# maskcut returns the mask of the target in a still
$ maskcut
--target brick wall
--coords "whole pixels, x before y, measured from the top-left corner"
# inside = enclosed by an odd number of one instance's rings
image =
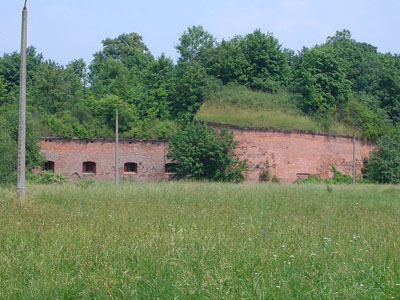
[[[289,133],[268,131],[242,130],[235,129],[234,132],[235,139],[238,143],[237,154],[241,159],[247,159],[251,169],[248,179],[250,181],[256,182],[261,180],[263,170],[268,159],[271,174],[276,176],[284,182],[292,182],[300,177],[307,177],[307,174],[317,174],[324,178],[328,178],[333,176],[331,165],[333,165],[339,170],[347,174],[352,175],[353,158],[353,142],[352,138],[340,136],[330,136],[322,134],[296,133]],[[363,158],[368,157],[370,151],[376,146],[356,139],[356,176],[361,176],[361,169],[363,165]]]
[[[343,136],[329,136],[325,134],[314,134],[298,132],[290,133],[267,130],[258,130],[233,128],[235,139],[238,143],[237,154],[241,159],[246,159],[250,166],[251,170],[248,176],[248,181],[257,182],[261,180],[262,173],[268,161],[272,175],[275,175],[284,182],[292,182],[300,177],[304,177],[308,174],[317,174],[325,178],[332,176],[331,165],[335,165],[342,172],[352,174],[353,143],[351,138]],[[41,143],[42,152],[46,154],[46,159],[55,162],[55,171],[69,177],[82,176],[83,162],[90,161],[96,163],[96,178],[103,179],[114,179],[115,144],[111,141],[103,140],[74,140],[44,139]],[[166,154],[168,145],[166,141],[134,141],[122,140],[119,147],[119,170],[120,176],[128,177],[134,180],[145,181],[157,180],[170,177],[165,172],[165,164],[169,162],[166,158]],[[356,140],[356,157],[357,175],[361,175],[362,162],[375,145]],[[137,174],[124,174],[124,164],[129,162],[137,163]]]
[[[43,139],[41,142],[41,150],[46,156],[47,161],[55,161],[55,171],[69,177],[79,176],[83,176],[83,163],[88,161],[96,163],[96,173],[95,177],[99,179],[113,179],[115,172],[115,142],[104,140],[71,140],[49,139]],[[165,164],[169,162],[166,158],[167,141],[151,141],[147,142],[139,141],[120,141],[119,146],[119,173],[121,177],[123,176],[140,181],[150,181],[168,177],[165,173]],[[137,164],[137,173],[124,174],[124,164],[129,162]]]

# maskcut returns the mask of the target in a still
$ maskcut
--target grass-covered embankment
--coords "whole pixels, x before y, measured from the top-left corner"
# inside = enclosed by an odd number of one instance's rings
[[[28,186],[26,203],[20,206],[13,195],[14,190],[0,189],[0,298],[13,299],[119,298],[164,299],[180,298],[281,299],[400,299],[400,234],[400,191],[398,187],[386,186],[333,186],[332,190],[323,185],[272,185],[181,183],[123,184],[117,188],[110,183],[97,183],[91,187],[68,184],[57,186]]]
[[[285,130],[298,130],[314,132],[328,132],[334,134],[341,134],[354,135],[355,130],[335,121],[327,122],[323,124],[302,113],[295,105],[295,95],[285,92],[274,94],[267,93],[249,90],[242,87],[224,87],[219,91],[211,95],[202,106],[195,116],[195,120],[205,122],[220,123],[245,127],[269,128]]]

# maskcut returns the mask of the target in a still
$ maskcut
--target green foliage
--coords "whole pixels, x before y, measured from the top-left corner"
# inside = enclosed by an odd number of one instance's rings
[[[258,30],[243,37],[237,36],[228,41],[224,40],[218,44],[211,55],[207,65],[208,73],[220,79],[224,84],[233,83],[242,84],[253,89],[264,91],[275,92],[279,90],[287,84],[289,71],[287,57],[278,41],[271,33],[265,34]]]
[[[204,30],[203,26],[193,26],[186,29],[179,39],[179,43],[176,48],[180,55],[179,62],[190,62],[194,60],[197,60],[204,63],[208,58],[209,52],[214,48],[216,43],[215,38],[211,34]]]
[[[0,107],[0,182],[9,182],[16,179],[17,159],[18,123],[18,115],[17,106],[5,104]],[[38,144],[39,138],[35,124],[32,120],[31,116],[28,112],[27,117],[26,148],[26,169],[29,170],[35,168],[43,162],[43,157],[40,153]]]
[[[349,174],[345,174],[336,169],[336,168],[333,164],[331,167],[334,174],[333,181],[334,184],[350,184],[352,183],[352,179]]]
[[[392,183],[396,184],[400,183],[400,136],[383,136],[378,143],[378,147],[370,153],[370,158],[364,161],[364,166],[362,170],[364,177],[367,181],[381,183]]]
[[[168,153],[167,157],[176,162],[175,170],[177,178],[190,178],[200,180],[204,180],[229,182],[237,182],[245,180],[244,172],[247,171],[247,164],[238,160],[233,153],[236,144],[233,138],[233,133],[226,130],[217,131],[213,128],[205,125],[196,124],[194,125],[188,125],[171,137],[169,144]]]
[[[191,26],[182,34],[176,47],[180,55],[177,64],[163,54],[155,59],[138,33],[121,34],[115,38],[104,39],[101,50],[94,54],[92,62],[88,65],[80,58],[64,66],[46,59],[32,47],[28,47],[27,68],[27,106],[39,134],[70,138],[112,137],[114,133],[114,118],[116,105],[120,105],[120,134],[128,138],[167,138],[176,128],[177,124],[198,120],[229,123],[244,126],[267,127],[291,130],[295,129],[356,135],[369,140],[376,140],[384,134],[396,134],[399,130],[397,124],[400,119],[400,59],[398,55],[379,53],[374,46],[353,40],[348,30],[339,31],[324,43],[297,53],[289,49],[283,49],[272,33],[264,33],[259,30],[218,42],[201,26]],[[0,107],[16,104],[18,97],[20,55],[15,52],[0,57]]]
[[[35,173],[31,173],[27,174],[27,178],[29,181],[41,184],[60,184],[66,182],[66,177],[63,176],[59,173],[55,173],[51,171],[41,171],[41,172],[37,174]]]
[[[309,114],[318,114],[322,115],[331,110],[334,110],[343,104],[347,103],[351,97],[350,83],[346,78],[346,74],[336,53],[330,48],[315,47],[311,49],[304,48],[300,55],[297,63],[295,67],[297,80],[296,84],[299,91],[303,96],[298,106],[305,112]]]
[[[326,183],[327,185],[332,184],[351,184],[352,182],[352,178],[348,175],[343,173],[336,169],[336,168],[333,164],[332,166],[331,166],[334,177],[332,178],[324,179],[317,175],[313,174],[310,175],[305,178],[298,178],[295,182],[295,183],[304,184],[317,184]],[[329,191],[330,187],[328,187]]]
[[[4,120],[0,118],[0,154],[1,152],[0,159],[0,183],[11,182],[9,181],[15,180],[16,176],[17,149],[17,145],[15,141],[11,137],[8,131],[5,129]]]
[[[182,63],[177,66],[173,81],[173,89],[170,102],[171,106],[171,114],[181,120],[191,120],[203,102],[205,97],[205,91],[207,88],[207,76],[204,69],[196,62],[191,63]]]

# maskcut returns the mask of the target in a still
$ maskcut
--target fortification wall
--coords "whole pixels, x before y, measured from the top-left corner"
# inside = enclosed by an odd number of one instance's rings
[[[351,137],[337,136],[331,136],[324,134],[314,134],[297,132],[293,133],[262,130],[244,130],[234,129],[234,136],[238,144],[236,152],[241,159],[246,159],[250,165],[251,171],[248,176],[248,180],[254,182],[262,180],[262,174],[266,167],[267,162],[269,164],[271,175],[276,175],[282,182],[292,182],[299,178],[304,178],[311,174],[316,174],[324,178],[329,178],[333,176],[331,165],[333,165],[342,172],[347,174],[352,175],[353,162],[353,141]],[[370,143],[366,143],[360,140],[356,140],[355,144],[356,172],[356,176],[361,176],[361,169],[363,165],[363,159],[369,156],[370,151],[374,149],[375,145]]]
[[[317,174],[325,178],[332,177],[331,165],[335,165],[339,171],[352,175],[353,147],[352,138],[341,136],[331,136],[324,134],[314,134],[298,132],[283,132],[267,130],[243,129],[231,127],[238,145],[236,152],[239,157],[248,161],[250,168],[248,180],[252,182],[258,182],[262,180],[262,175],[268,162],[272,176],[276,175],[282,182],[292,182],[301,177],[305,177],[309,174]],[[95,177],[101,179],[114,179],[115,143],[110,140],[76,140],[44,139],[41,143],[42,151],[46,156],[47,161],[53,161],[55,171],[70,177],[84,175],[83,162],[96,162]],[[137,181],[150,181],[159,180],[171,176],[166,172],[165,165],[170,162],[166,157],[168,145],[167,141],[138,141],[121,140],[119,147],[119,174]],[[356,160],[357,176],[360,175],[364,157],[368,157],[369,153],[376,145],[356,140]],[[124,163],[137,163],[137,172],[124,172]]]
[[[112,141],[98,139],[92,140],[77,140],[43,139],[41,142],[41,150],[45,154],[47,161],[54,161],[54,171],[63,175],[70,177],[92,176],[84,173],[83,162],[93,162],[96,164],[95,171],[95,177],[99,179],[113,179],[115,172],[115,143]],[[131,141],[125,140],[119,142],[119,174],[130,179],[141,181],[152,181],[161,179],[169,176],[165,172],[165,165],[169,162],[166,158],[166,154],[168,143],[165,141],[150,141],[146,142],[140,141]],[[124,167],[125,163],[137,163],[137,172],[125,172]]]

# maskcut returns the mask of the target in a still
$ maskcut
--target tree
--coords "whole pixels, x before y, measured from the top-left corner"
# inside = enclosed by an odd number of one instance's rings
[[[213,128],[206,125],[194,124],[187,126],[178,132],[170,139],[167,157],[176,162],[175,170],[177,178],[189,178],[201,180],[222,181],[226,182],[231,181],[236,182],[243,181],[245,177],[244,173],[247,169],[246,163],[238,160],[233,151],[236,146],[232,132],[225,130],[217,131]]]
[[[0,182],[7,182],[16,178],[17,159],[16,161],[17,151],[18,127],[18,111],[16,105],[3,104],[0,108]],[[40,153],[39,139],[37,127],[33,121],[30,114],[28,112],[27,117],[26,148],[26,168],[29,170],[35,168],[43,163],[43,157]]]
[[[181,63],[176,67],[172,85],[172,90],[169,99],[171,115],[178,119],[191,120],[203,102],[205,97],[205,89],[207,85],[207,76],[204,69],[196,61],[191,63]]]
[[[208,69],[210,74],[222,80],[225,84],[229,82],[243,84],[253,89],[271,92],[275,92],[287,85],[289,72],[288,61],[288,57],[281,47],[278,40],[270,33],[265,34],[258,30],[243,37],[237,36],[228,41],[223,41],[217,45],[216,49],[213,51],[208,63]]]
[[[396,184],[400,183],[400,136],[383,136],[379,141],[376,149],[372,151],[369,159],[364,160],[364,166],[362,170],[365,179],[372,182],[381,183],[389,183]]]
[[[347,103],[351,97],[351,87],[350,82],[346,79],[346,75],[340,61],[333,49],[329,48],[316,47],[312,49],[303,48],[298,61],[295,67],[296,69],[297,89],[303,96],[303,100],[298,104],[305,113],[322,115],[331,110],[336,110],[338,106]]]
[[[0,119],[0,154],[1,152],[0,159],[0,183],[9,182],[16,178],[16,172],[17,150],[17,145],[15,141],[11,137],[9,133],[5,130],[4,120]]]
[[[197,60],[204,63],[208,58],[209,52],[215,47],[216,41],[214,37],[209,33],[201,26],[193,26],[186,29],[179,39],[179,44],[175,47],[180,55],[179,62],[190,62],[194,60]]]

